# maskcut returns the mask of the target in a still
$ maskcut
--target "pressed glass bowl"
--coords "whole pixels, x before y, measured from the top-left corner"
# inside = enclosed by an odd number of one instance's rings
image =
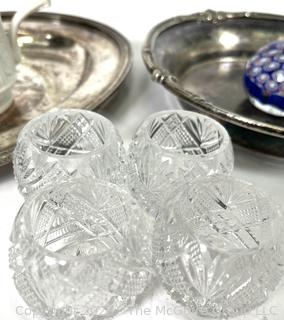
[[[172,197],[166,206],[167,210],[164,215],[160,215],[156,222],[154,244],[154,259],[162,279],[164,286],[172,298],[201,317],[225,318],[239,315],[252,310],[264,302],[280,281],[283,271],[280,263],[282,247],[281,234],[283,230],[283,217],[275,206],[262,191],[257,190],[253,185],[226,175],[218,175],[202,178],[191,185],[183,185]]]
[[[109,120],[98,114],[90,111],[74,109],[63,109],[61,110],[49,112],[29,122],[20,133],[14,153],[13,158],[15,176],[21,193],[25,195],[30,193],[44,186],[70,179],[82,177],[91,177],[106,180],[118,184],[123,184],[126,178],[125,171],[125,153],[121,137],[113,125]]]
[[[206,116],[188,111],[174,110],[155,113],[145,120],[136,133],[129,148],[129,167],[128,184],[135,197],[146,207],[148,212],[155,216],[159,210],[163,205],[168,193],[177,185],[186,181],[192,182],[199,177],[217,173],[231,174],[234,161],[231,140],[225,128],[216,121]]]
[[[152,274],[151,267],[151,224],[148,215],[144,213],[131,196],[123,188],[104,181],[93,181],[89,179],[79,179],[39,190],[27,200],[19,212],[14,224],[11,237],[12,245],[10,252],[10,265],[14,272],[14,281],[19,292],[31,309],[49,319],[61,320],[66,319],[94,319],[112,316],[123,310],[132,306],[137,296],[142,294],[149,283]]]

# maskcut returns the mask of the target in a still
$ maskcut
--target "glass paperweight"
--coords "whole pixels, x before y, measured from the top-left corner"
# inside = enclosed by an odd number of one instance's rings
[[[244,80],[246,88],[249,94],[249,98],[252,104],[257,108],[272,115],[277,116],[284,117],[284,41],[275,41],[263,47],[248,61],[245,72]]]
[[[199,177],[219,173],[230,174],[233,169],[233,151],[230,138],[225,128],[216,121],[206,116],[188,111],[174,110],[170,111],[159,112],[152,115],[140,126],[129,147],[129,166],[128,182],[130,190],[133,194],[140,202],[153,216],[157,215],[165,200],[169,192],[178,185],[186,181],[192,182]]]
[[[148,215],[143,212],[128,192],[123,188],[105,181],[79,179],[39,190],[28,198],[16,217],[11,237],[12,245],[10,252],[10,265],[14,272],[14,280],[17,290],[31,309],[36,313],[49,319],[64,320],[68,319],[77,320],[100,319],[112,316],[132,306],[138,296],[142,294],[148,285],[152,275],[151,264],[151,223],[148,224]]]
[[[239,315],[252,310],[264,302],[279,283],[282,275],[282,269],[278,262],[282,241],[280,237],[283,219],[278,210],[263,192],[258,190],[250,184],[226,175],[216,175],[201,179],[187,186],[183,185],[167,203],[164,215],[160,215],[156,222],[154,236],[154,260],[157,266],[165,288],[171,297],[194,313],[201,317],[225,318]]]
[[[98,114],[90,111],[74,109],[62,109],[49,112],[31,121],[24,127],[19,136],[13,157],[14,171],[20,192],[25,195],[45,186],[66,180],[82,177],[91,177],[109,181],[116,184],[124,184],[126,179],[125,154],[121,137],[113,125],[109,120]]]

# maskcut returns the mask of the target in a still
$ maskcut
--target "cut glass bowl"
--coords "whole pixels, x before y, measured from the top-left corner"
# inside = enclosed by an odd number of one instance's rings
[[[21,193],[26,195],[40,188],[54,183],[81,177],[91,177],[108,181],[118,184],[124,184],[126,179],[125,160],[125,153],[121,137],[113,125],[109,120],[98,114],[90,111],[74,109],[61,109],[61,110],[49,112],[31,121],[24,127],[19,136],[13,157],[14,169],[15,176]]]
[[[25,301],[33,311],[50,319],[61,320],[65,319],[80,320],[99,319],[112,316],[132,306],[137,296],[141,295],[148,285],[152,275],[151,264],[151,224],[148,215],[143,212],[131,195],[122,188],[107,182],[79,179],[40,190],[28,198],[16,217],[11,237],[12,245],[10,252],[10,265],[14,272],[14,281],[17,289]]]
[[[264,302],[280,281],[283,272],[279,257],[282,248],[281,231],[283,232],[283,217],[275,206],[264,193],[258,190],[248,183],[225,175],[218,175],[202,178],[191,185],[183,186],[170,198],[165,207],[165,214],[159,216],[155,224],[154,239],[154,259],[160,274],[164,286],[172,298],[184,306],[188,307],[190,311],[202,317],[225,318],[239,315],[252,310]]]
[[[206,116],[188,111],[174,110],[155,113],[145,120],[136,133],[129,148],[129,165],[128,184],[131,191],[135,197],[153,216],[157,215],[165,200],[168,194],[172,189],[186,181],[191,182],[199,177],[219,173],[230,174],[233,169],[233,165],[234,161],[231,140],[227,132],[223,126],[216,121]]]

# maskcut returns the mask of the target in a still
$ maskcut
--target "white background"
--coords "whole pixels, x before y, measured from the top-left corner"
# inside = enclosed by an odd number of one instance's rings
[[[157,23],[172,16],[188,14],[209,9],[229,11],[257,11],[284,14],[284,0],[263,1],[247,0],[229,1],[177,0],[173,1],[165,0],[140,1],[130,0],[103,0],[97,1],[93,0],[54,0],[52,6],[49,11],[67,13],[93,19],[114,27],[128,38],[132,45],[134,53],[134,66],[132,70],[130,85],[123,98],[112,104],[112,108],[107,108],[104,114],[114,121],[127,143],[140,122],[149,114],[155,110],[178,107],[178,104],[173,96],[166,94],[164,89],[158,85],[151,82],[150,78],[142,62],[140,53],[142,44],[148,31]],[[23,201],[17,190],[13,177],[11,166],[0,167],[0,283],[0,320],[9,319],[33,319],[32,315],[21,316],[15,311],[18,305],[18,313],[29,312],[25,305],[14,288],[12,280],[12,273],[8,267],[8,258],[9,236],[14,217]],[[251,181],[268,192],[283,206],[284,202],[284,161],[272,160],[262,155],[256,154],[236,148],[235,152],[236,164],[235,175]],[[174,305],[158,286],[153,293],[154,298],[149,298],[139,307],[135,318],[140,319],[160,319],[164,318],[163,312],[159,313],[156,308],[157,305],[164,305],[170,314]],[[269,307],[255,311],[246,319],[259,319],[279,320],[284,318],[284,308],[281,304],[279,296],[274,298],[272,305],[273,309]],[[15,10],[27,4],[27,0],[0,0],[0,11]],[[175,318],[184,319],[186,316],[168,315],[166,318],[171,319]],[[135,312],[120,316],[125,319],[134,317]]]

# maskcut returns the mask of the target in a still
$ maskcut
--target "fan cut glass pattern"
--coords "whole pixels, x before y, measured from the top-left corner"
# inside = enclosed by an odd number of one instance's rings
[[[121,137],[109,120],[96,113],[84,110],[67,109],[47,113],[33,120],[26,125],[19,136],[13,159],[15,176],[19,186],[19,190],[25,195],[30,193],[42,187],[61,181],[82,177],[92,177],[107,180],[114,183],[121,184],[125,183],[126,176],[125,163],[125,154]]]
[[[233,167],[233,152],[230,138],[226,130],[216,121],[203,115],[191,112],[174,110],[170,111],[160,112],[152,115],[141,125],[133,139],[129,149],[129,186],[134,195],[153,215],[157,215],[157,213],[162,206],[169,192],[178,185],[186,181],[191,182],[200,177],[217,173],[231,174]]]
[[[283,217],[265,194],[255,188],[250,184],[225,175],[218,175],[200,179],[193,184],[181,187],[167,204],[168,210],[157,219],[154,243],[154,260],[159,270],[164,286],[172,298],[200,316],[204,317],[225,318],[249,312],[264,302],[280,281],[283,271],[279,263],[279,256],[283,251],[281,237],[283,230]]]
[[[112,316],[132,306],[138,296],[142,294],[148,285],[152,275],[151,264],[151,223],[147,214],[143,212],[128,192],[118,186],[105,182],[81,179],[41,190],[27,200],[21,209],[15,221],[11,238],[12,244],[10,251],[10,265],[14,272],[14,279],[16,287],[25,301],[36,313],[44,316],[49,319],[61,320],[65,319],[80,320],[99,319]]]

